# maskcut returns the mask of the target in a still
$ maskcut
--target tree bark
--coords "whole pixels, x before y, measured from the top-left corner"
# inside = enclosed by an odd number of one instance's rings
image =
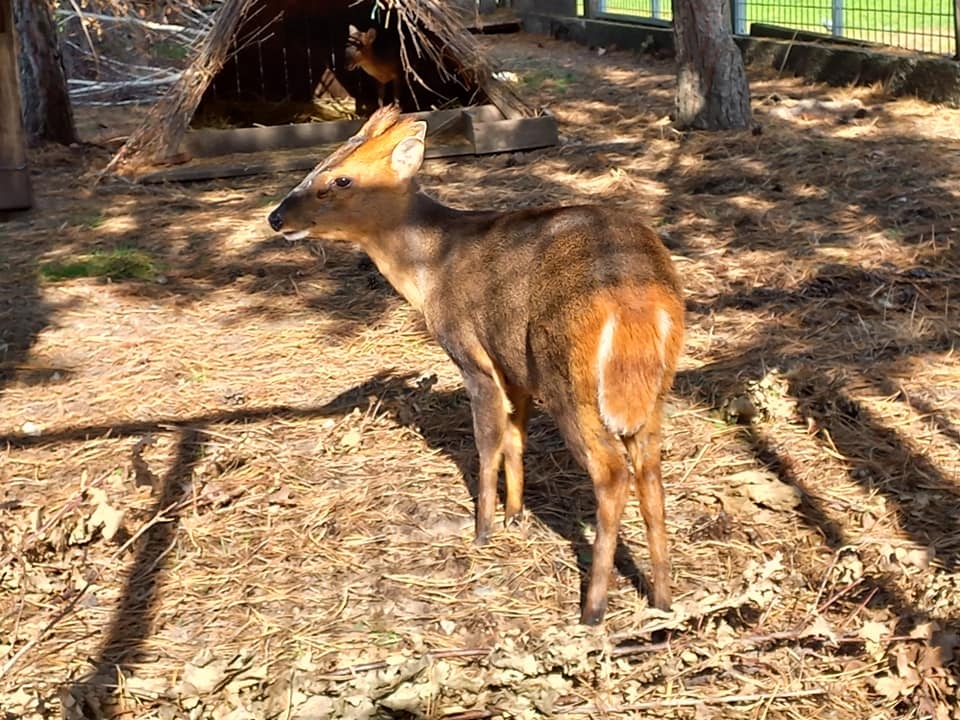
[[[19,57],[20,94],[23,101],[22,117],[24,129],[32,145],[45,140],[68,144],[76,142],[77,138],[64,70],[56,26],[47,0],[13,0],[13,16],[20,42]]]
[[[0,0],[0,209],[22,209],[32,206],[32,193],[22,130],[17,77],[16,47],[10,0]]]
[[[676,104],[676,126],[682,129],[722,130],[727,129],[743,129],[751,126],[750,94],[741,52],[731,36],[729,0],[673,0],[673,20],[678,70]]]

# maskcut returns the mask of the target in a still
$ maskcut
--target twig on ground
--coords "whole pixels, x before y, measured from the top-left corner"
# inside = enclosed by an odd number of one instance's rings
[[[601,707],[591,704],[559,709],[555,710],[557,714],[580,714],[638,712],[650,710],[687,707],[694,707],[706,705],[743,704],[825,695],[827,691],[821,688],[767,693],[743,694],[681,698],[670,698],[613,707]]]

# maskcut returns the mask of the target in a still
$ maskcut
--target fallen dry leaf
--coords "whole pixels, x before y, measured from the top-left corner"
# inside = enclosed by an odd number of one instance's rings
[[[801,633],[801,637],[820,637],[832,643],[836,643],[836,634],[830,622],[822,615],[818,613],[815,618]]]
[[[892,674],[888,674],[877,678],[873,682],[874,690],[888,701],[893,701],[911,692],[914,686],[900,677]]]
[[[108,503],[106,493],[97,487],[88,491],[96,504],[93,512],[87,521],[90,531],[99,529],[103,538],[108,541],[114,538],[122,525],[125,514],[123,510],[118,510]]]
[[[793,510],[802,503],[802,492],[796,487],[783,482],[775,475],[765,469],[748,469],[726,477],[724,481],[755,504],[772,510],[784,512]]]
[[[343,448],[350,450],[359,448],[362,444],[363,440],[363,433],[357,428],[351,428],[342,436],[338,444]]]
[[[865,640],[865,651],[872,657],[878,659],[884,656],[885,652],[882,639],[890,635],[891,631],[886,623],[875,621],[866,621],[858,632],[858,635]]]

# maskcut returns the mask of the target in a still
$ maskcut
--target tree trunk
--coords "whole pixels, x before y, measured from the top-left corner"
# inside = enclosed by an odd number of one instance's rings
[[[10,0],[0,0],[0,209],[22,209],[32,206],[32,193],[22,130],[17,79],[15,40]]]
[[[76,134],[56,27],[47,0],[13,0],[14,19],[20,42],[19,53],[20,90],[23,103],[22,113],[24,129],[31,143],[46,140],[67,144],[78,141]]]
[[[732,36],[728,0],[673,0],[673,20],[678,70],[676,105],[676,124],[678,128],[712,130],[748,128],[751,123],[750,95],[742,55]]]

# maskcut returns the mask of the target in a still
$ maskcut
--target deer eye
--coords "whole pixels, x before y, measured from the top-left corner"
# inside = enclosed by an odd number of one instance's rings
[[[332,182],[339,188],[345,188],[349,187],[352,183],[351,179],[347,177],[338,177]]]

